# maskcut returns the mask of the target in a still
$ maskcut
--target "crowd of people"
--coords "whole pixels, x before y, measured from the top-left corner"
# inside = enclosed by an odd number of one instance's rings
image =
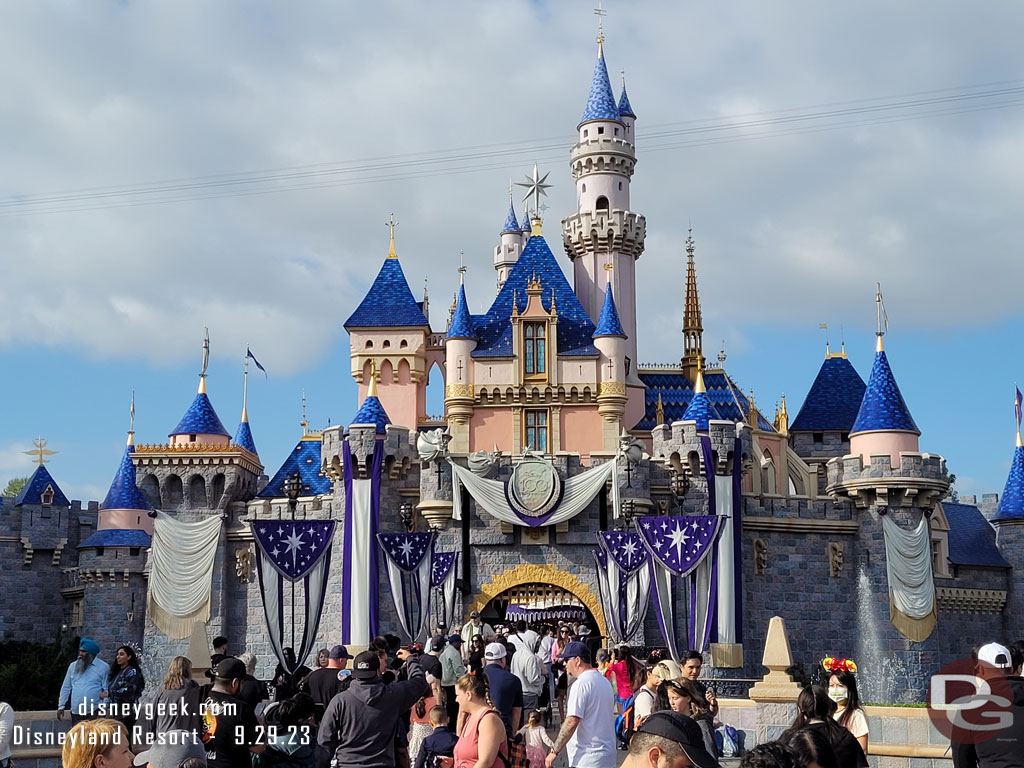
[[[315,669],[299,666],[289,648],[269,684],[252,676],[257,660],[250,652],[232,656],[224,638],[216,638],[207,680],[194,680],[188,658],[172,658],[163,681],[144,705],[139,703],[145,683],[135,652],[128,645],[117,648],[111,666],[99,658],[100,646],[85,637],[61,687],[57,718],[70,712],[72,724],[63,744],[63,768],[284,768],[550,768],[563,752],[570,768],[631,768],[717,768],[720,754],[739,754],[742,744],[731,744],[714,689],[701,676],[703,657],[689,650],[678,663],[655,652],[639,660],[628,645],[605,648],[583,625],[529,626],[522,622],[495,630],[474,613],[458,633],[437,633],[427,645],[402,645],[396,636],[379,637],[354,657],[341,645],[319,651]],[[826,657],[827,684],[803,687],[796,700],[796,720],[776,741],[754,747],[742,757],[741,768],[866,768],[869,733],[853,663]],[[1024,646],[990,644],[975,649],[974,657],[1006,677],[1013,694],[1016,728],[979,744],[952,744],[955,768],[1024,768]],[[0,703],[0,768],[9,768],[10,748],[3,740],[9,707]]]

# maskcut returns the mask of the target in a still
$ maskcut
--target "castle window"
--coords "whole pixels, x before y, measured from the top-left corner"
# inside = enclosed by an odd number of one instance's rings
[[[548,443],[548,412],[544,410],[525,410],[525,445],[537,451],[547,453]]]
[[[372,340],[367,340],[365,344],[365,348],[368,349],[373,348],[373,344]]]
[[[849,434],[848,432],[845,432],[841,433],[841,442],[849,442]]]
[[[617,136],[619,135],[619,129],[616,127],[614,130],[614,135]]]
[[[96,555],[99,556],[103,556],[105,552],[105,548],[103,547],[97,547],[96,550]]]
[[[598,129],[597,130],[599,135],[603,135],[605,131],[605,128],[603,127],[598,127]]]
[[[813,442],[817,444],[823,443],[823,432],[814,432],[812,435]]]
[[[618,189],[620,192],[623,188],[623,183],[624,182],[620,181],[618,183]]]
[[[603,196],[599,196],[595,204],[596,209],[601,210],[609,210],[609,203],[607,197]]]
[[[584,194],[586,191],[586,187],[585,182],[582,186],[582,190],[581,190]]]
[[[54,495],[54,491],[52,486],[48,486],[45,490],[41,495],[42,505],[47,506],[51,505],[53,501]]]
[[[131,557],[135,557],[139,555],[140,553],[140,548],[138,547],[130,547],[129,550],[129,554]]]
[[[391,344],[390,340],[385,340],[382,345],[384,349],[390,348]]]
[[[404,348],[403,349],[408,347],[408,341],[404,339],[402,339],[400,343],[400,348]]]
[[[588,129],[584,129],[583,134],[584,137],[588,137],[589,133]]]
[[[75,627],[79,628],[83,626],[84,621],[83,614],[83,600],[76,600],[73,605],[72,610],[71,627]]]
[[[546,374],[546,323],[524,323],[524,372],[526,376]]]

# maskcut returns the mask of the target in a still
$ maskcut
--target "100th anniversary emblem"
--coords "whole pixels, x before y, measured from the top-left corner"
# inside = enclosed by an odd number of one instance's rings
[[[527,453],[524,457],[514,468],[511,476],[506,484],[506,495],[509,505],[517,514],[527,517],[539,517],[545,515],[557,506],[561,498],[562,490],[562,482],[557,470],[547,461],[538,456]]]

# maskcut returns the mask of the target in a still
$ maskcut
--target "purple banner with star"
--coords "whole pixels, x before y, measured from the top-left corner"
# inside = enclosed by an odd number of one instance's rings
[[[716,515],[690,515],[669,517],[643,517],[635,521],[647,551],[660,566],[668,570],[675,576],[687,576],[712,552],[722,520]]]
[[[455,605],[457,593],[457,580],[459,556],[459,552],[439,552],[434,550],[431,577],[431,588],[434,592],[432,599],[432,603],[436,617],[436,625],[443,628],[449,633],[457,631],[461,628],[453,625],[456,619],[455,612]]]
[[[294,674],[313,650],[322,615],[330,564],[335,522],[330,520],[259,520],[251,523],[255,542],[256,568],[271,646],[279,662],[290,674]],[[290,606],[290,647],[295,649],[294,666],[289,664],[285,656],[285,604]],[[302,625],[300,639],[296,648],[296,627]],[[302,583],[301,596],[296,595],[296,583]],[[291,586],[290,590],[285,589],[286,580]]]
[[[650,590],[650,558],[639,534],[633,531],[603,531],[598,534],[600,549],[595,553],[599,586],[602,596],[603,609],[610,634],[615,642],[627,642],[638,632],[648,609]]]
[[[429,629],[430,616],[429,605],[434,561],[433,557],[434,533],[424,532],[378,533],[378,542],[386,557],[390,589],[402,629],[412,642],[426,640]]]

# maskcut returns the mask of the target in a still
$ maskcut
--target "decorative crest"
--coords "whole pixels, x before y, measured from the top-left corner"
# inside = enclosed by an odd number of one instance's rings
[[[26,455],[33,456],[34,462],[41,466],[48,462],[47,457],[59,453],[46,448],[48,441],[40,437],[33,440],[34,449],[24,452]]]

